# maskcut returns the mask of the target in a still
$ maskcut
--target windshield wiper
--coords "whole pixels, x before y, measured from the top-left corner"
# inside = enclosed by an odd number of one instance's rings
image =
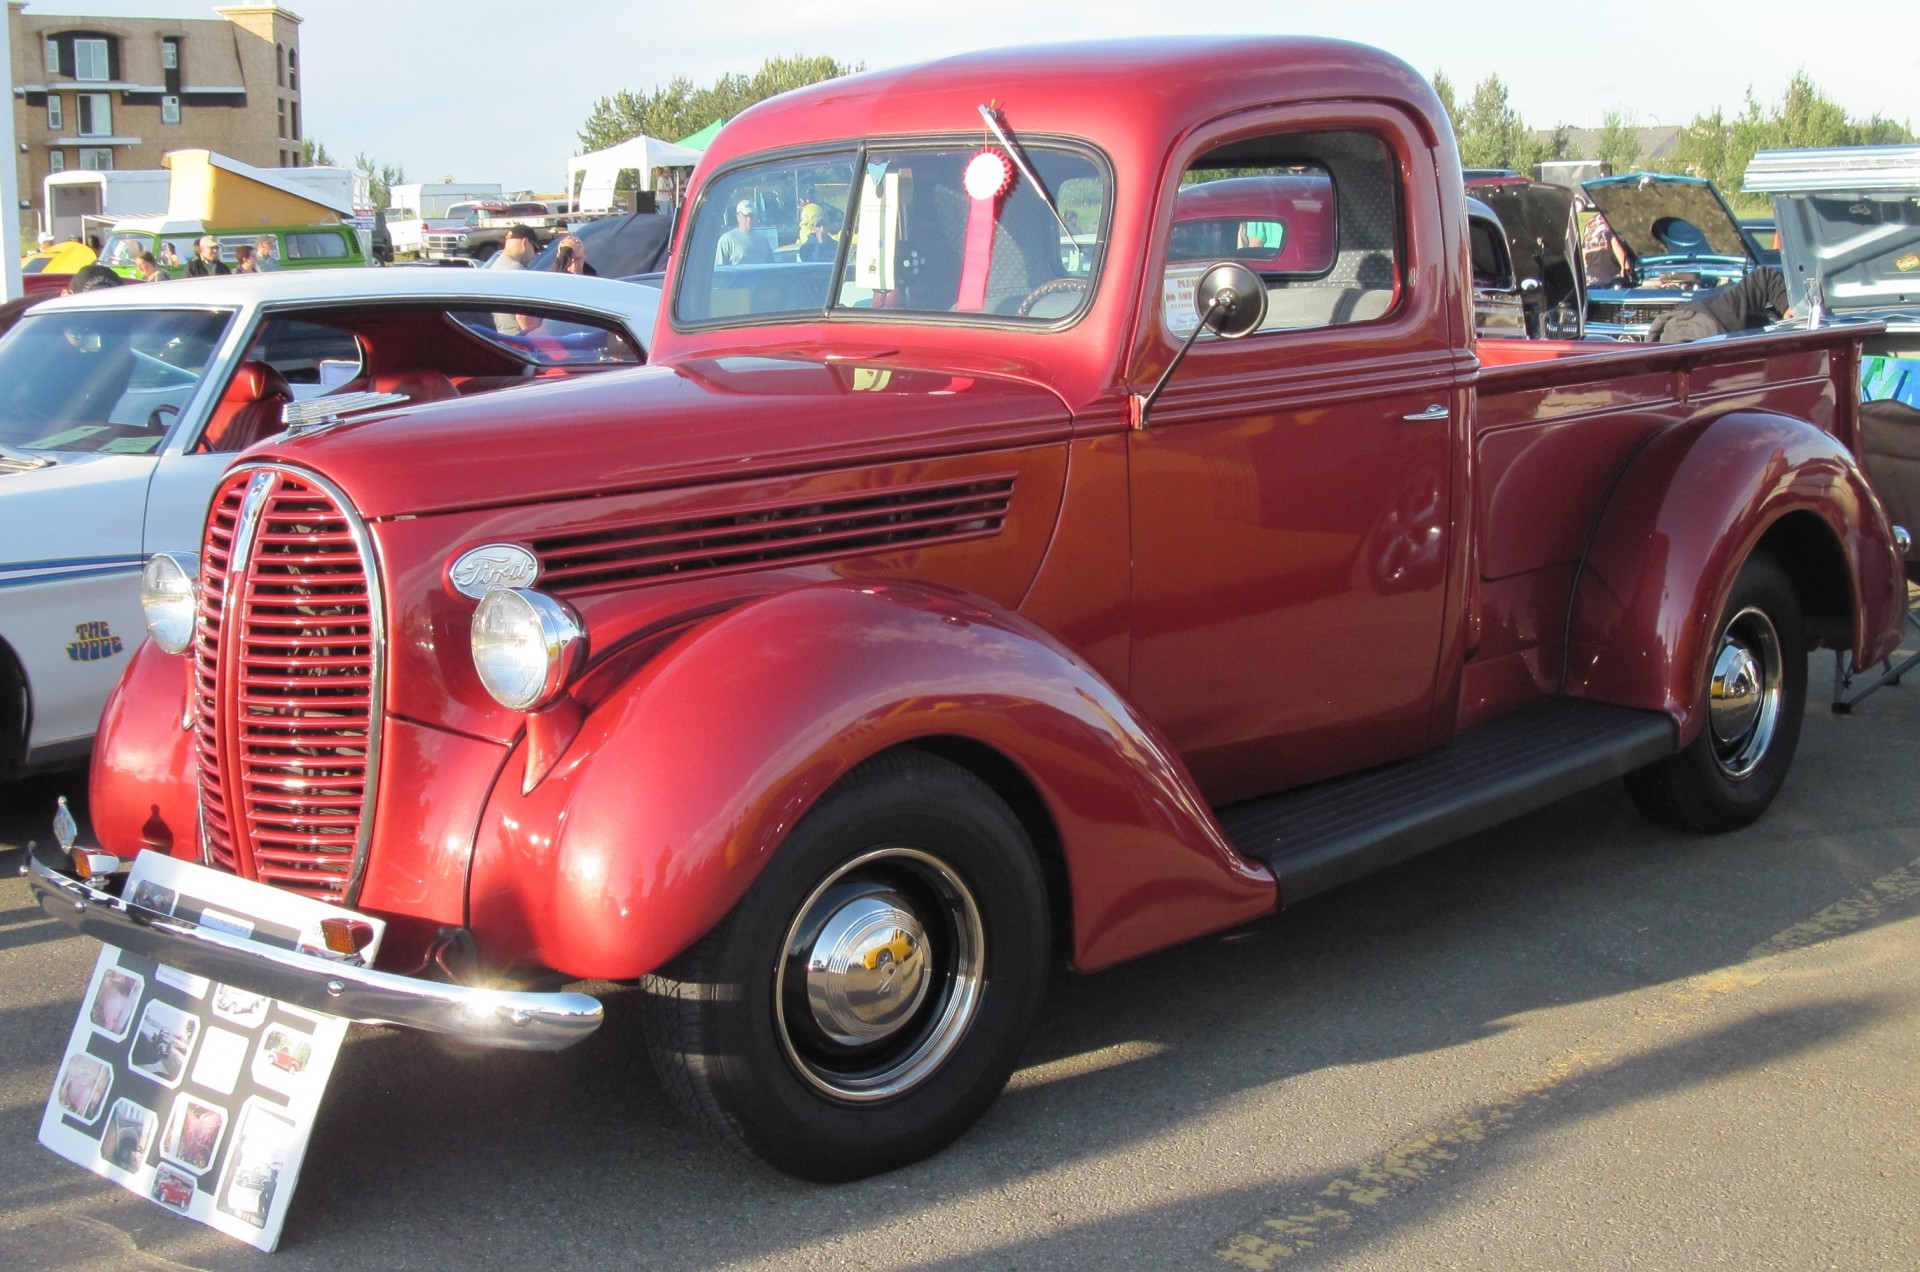
[[[1027,160],[1023,152],[1000,122],[997,111],[987,104],[980,104],[978,110],[986,124],[1036,191],[1060,227],[1068,242],[1077,245],[1078,241],[1073,230],[1065,222],[1051,195]]]
[[[58,461],[48,456],[31,454],[0,443],[0,472],[24,472],[54,466]]]

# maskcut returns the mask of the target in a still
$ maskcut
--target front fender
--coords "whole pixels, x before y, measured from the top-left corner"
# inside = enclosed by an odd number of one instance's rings
[[[470,882],[470,923],[489,961],[539,964],[578,977],[627,978],[650,971],[698,939],[733,907],[791,828],[842,775],[873,754],[917,740],[958,737],[991,748],[1026,774],[1053,821],[1070,883],[1075,962],[1093,968],[1268,913],[1276,905],[1272,878],[1229,848],[1182,764],[1125,702],[1084,663],[1024,619],[951,594],[911,585],[821,584],[772,595],[705,621],[650,660],[591,712],[546,779],[523,793],[524,755],[510,759],[482,820]]]
[[[1838,440],[1807,422],[1771,413],[1740,410],[1679,425],[1656,435],[1628,465],[1599,520],[1572,605],[1566,691],[1573,696],[1665,711],[1677,719],[1681,744],[1692,739],[1715,624],[1739,569],[1761,539],[1785,517],[1803,513],[1816,518],[1845,560],[1854,655],[1859,666],[1877,662],[1896,646],[1906,607],[1904,576],[1883,511],[1853,458]]]

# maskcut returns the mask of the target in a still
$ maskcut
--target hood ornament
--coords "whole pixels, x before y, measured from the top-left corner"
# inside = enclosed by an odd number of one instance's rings
[[[409,401],[409,395],[402,393],[365,391],[345,394],[335,394],[287,404],[282,410],[281,421],[287,428],[290,436],[296,436],[340,423],[343,416]]]

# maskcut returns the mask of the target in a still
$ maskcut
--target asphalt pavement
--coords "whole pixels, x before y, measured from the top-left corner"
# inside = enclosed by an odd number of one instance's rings
[[[1640,819],[1617,784],[1583,795],[1254,925],[1089,977],[1057,975],[1041,1029],[1008,1090],[970,1134],[931,1161],[849,1186],[802,1185],[728,1153],[672,1114],[647,1067],[628,990],[604,985],[609,1022],[583,1045],[552,1055],[457,1054],[418,1034],[355,1028],[332,1077],[278,1253],[264,1255],[90,1175],[37,1145],[36,1129],[97,948],[41,915],[19,879],[0,880],[0,1263],[7,1269],[649,1268],[660,1269],[1875,1268],[1920,1267],[1920,677],[1837,717],[1811,704],[1795,772],[1771,814],[1745,833],[1705,839],[1662,830]],[[70,775],[0,787],[0,845],[46,835],[54,792],[84,785]],[[1816,697],[1832,661],[1814,659]]]

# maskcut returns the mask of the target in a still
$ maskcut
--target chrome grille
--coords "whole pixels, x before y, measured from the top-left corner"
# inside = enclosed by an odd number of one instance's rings
[[[365,533],[333,490],[305,473],[254,466],[235,471],[214,496],[202,546],[202,583],[194,649],[195,727],[206,855],[211,864],[328,901],[353,901],[365,856],[377,777],[382,639],[380,606]]]

